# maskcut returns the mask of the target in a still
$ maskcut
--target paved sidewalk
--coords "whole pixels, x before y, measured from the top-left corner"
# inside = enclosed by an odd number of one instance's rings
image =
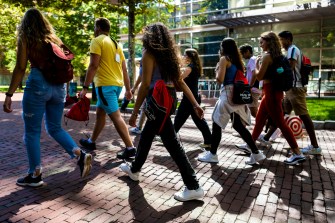
[[[335,195],[334,191],[335,181],[335,130],[317,130],[316,134],[323,151],[323,156],[310,156],[306,162],[297,166],[286,166],[282,161],[286,158],[288,145],[284,138],[278,138],[271,149],[264,149],[267,159],[259,165],[251,166],[243,164],[247,156],[235,148],[234,143],[242,143],[242,139],[233,135],[234,131],[230,124],[224,132],[218,154],[220,162],[216,164],[205,164],[196,160],[197,155],[202,152],[199,146],[202,141],[202,137],[190,118],[185,124],[179,134],[188,156],[197,173],[201,185],[205,191],[205,198],[201,201],[179,202],[173,199],[173,194],[184,186],[176,166],[161,143],[154,142],[146,163],[142,168],[140,184],[133,182],[120,171],[118,167],[123,161],[116,159],[116,154],[124,145],[112,123],[108,120],[97,144],[98,149],[94,154],[93,172],[85,179],[81,179],[75,160],[71,160],[62,148],[43,131],[41,140],[44,186],[35,189],[16,186],[16,179],[24,175],[28,165],[27,157],[22,138],[23,134],[23,123],[21,116],[20,94],[15,94],[13,105],[14,110],[12,114],[0,113],[0,155],[0,222],[156,222],[274,222],[335,222]],[[66,128],[76,141],[92,131],[95,117],[92,111],[88,127],[82,122],[68,121]],[[310,140],[306,137],[298,140],[299,146],[306,146]],[[208,108],[205,112],[205,117],[211,125],[210,117],[212,109]],[[132,136],[136,145],[139,137]],[[128,123],[129,115],[125,113],[124,117]],[[1,104],[4,99],[1,94],[0,98]]]

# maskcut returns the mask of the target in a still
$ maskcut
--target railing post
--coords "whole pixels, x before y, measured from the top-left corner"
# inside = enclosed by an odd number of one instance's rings
[[[320,99],[321,89],[321,78],[319,78],[318,81],[318,99]]]

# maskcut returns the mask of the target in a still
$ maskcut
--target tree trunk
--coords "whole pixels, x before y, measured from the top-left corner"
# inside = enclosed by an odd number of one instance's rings
[[[131,85],[136,82],[136,77],[135,58],[135,1],[133,0],[129,0],[128,25],[129,29],[128,38],[128,50],[129,54],[128,61],[128,73],[131,81]]]

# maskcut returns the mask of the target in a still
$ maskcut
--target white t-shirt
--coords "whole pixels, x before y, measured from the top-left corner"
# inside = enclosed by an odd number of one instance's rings
[[[250,85],[252,78],[252,74],[253,72],[256,68],[256,61],[257,57],[256,56],[252,56],[249,60],[247,64],[247,79]],[[261,90],[259,88],[253,87],[252,87],[251,91],[257,93],[261,94]],[[261,87],[261,82],[260,85]]]
[[[296,65],[293,73],[294,79],[293,86],[296,87],[303,87],[302,83],[301,82],[301,76],[300,72],[301,64],[301,52],[299,49],[299,48],[292,44],[288,49],[287,51],[287,55],[286,56],[288,60],[294,60],[296,61]]]

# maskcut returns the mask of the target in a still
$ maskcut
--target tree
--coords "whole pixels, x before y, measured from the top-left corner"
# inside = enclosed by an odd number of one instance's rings
[[[136,16],[144,16],[145,19],[142,21],[146,24],[142,24],[141,28],[146,25],[147,19],[146,19],[149,12],[151,12],[151,8],[158,8],[159,5],[163,5],[167,8],[171,8],[171,4],[172,0],[118,0],[116,4],[116,0],[108,1],[113,5],[114,9],[118,11],[122,15],[128,15],[128,50],[129,54],[128,59],[128,70],[129,76],[131,76],[134,83],[135,79],[135,38],[136,34],[141,30],[135,29],[136,19],[135,21]],[[157,10],[156,12],[156,22],[157,20]]]

